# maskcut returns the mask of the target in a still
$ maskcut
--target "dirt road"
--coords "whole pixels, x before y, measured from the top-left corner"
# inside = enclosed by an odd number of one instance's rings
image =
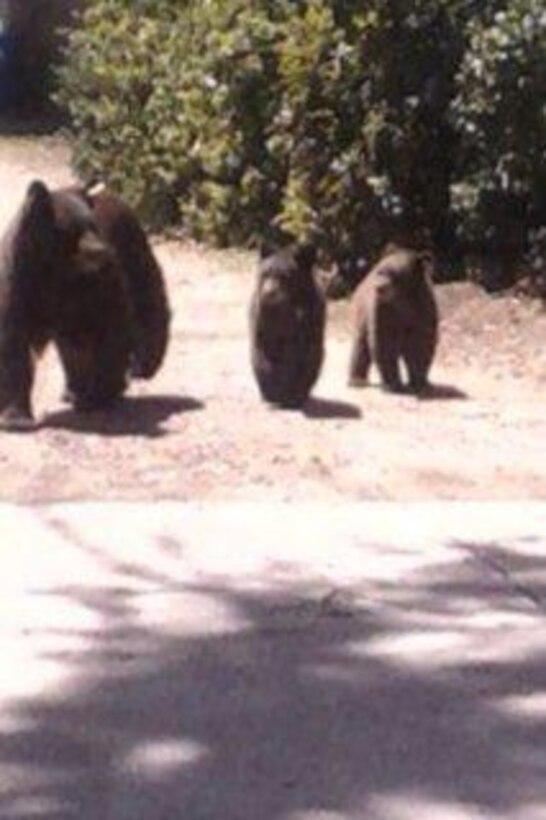
[[[113,413],[78,417],[61,405],[62,378],[54,351],[48,352],[39,367],[35,393],[35,410],[42,423],[39,430],[29,435],[0,436],[1,499],[22,502],[87,499],[275,500],[322,501],[444,499],[546,499],[545,443],[546,439],[546,314],[536,307],[507,298],[490,300],[468,285],[453,285],[438,289],[443,318],[442,341],[432,380],[448,388],[431,400],[387,396],[375,387],[360,391],[346,387],[349,341],[346,304],[331,307],[326,363],[314,397],[304,413],[275,412],[260,402],[248,363],[247,310],[256,259],[250,254],[212,251],[189,245],[161,241],[156,248],[165,269],[174,315],[172,339],[168,359],[161,373],[150,383],[133,384],[125,402]],[[70,179],[66,146],[49,138],[40,141],[0,140],[0,228],[16,209],[28,180],[39,176],[55,184]]]

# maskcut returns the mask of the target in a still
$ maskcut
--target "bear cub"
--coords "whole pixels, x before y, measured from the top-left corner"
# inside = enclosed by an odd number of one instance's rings
[[[319,375],[324,357],[325,308],[324,300],[313,276],[316,254],[314,246],[293,244],[277,251],[262,250],[257,282],[250,309],[251,349],[252,368],[262,397],[266,402],[288,409],[299,409],[305,403]]]
[[[422,393],[429,387],[428,376],[438,341],[438,310],[431,279],[433,260],[430,253],[389,246],[384,255],[355,290],[352,299],[354,322],[354,335],[350,366],[349,381],[352,386],[361,386],[366,383],[372,361],[377,366],[383,388],[392,392]],[[406,386],[402,380],[401,363],[406,367],[408,379]]]

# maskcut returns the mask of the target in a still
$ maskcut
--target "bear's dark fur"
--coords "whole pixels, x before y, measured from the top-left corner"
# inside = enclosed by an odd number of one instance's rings
[[[115,251],[124,274],[131,299],[136,330],[131,360],[131,375],[136,378],[149,379],[156,373],[162,364],[167,347],[169,334],[170,314],[162,271],[154,255],[145,233],[132,209],[120,199],[108,191],[100,190],[95,194],[92,190],[82,192],[90,205],[99,234]]]
[[[405,390],[400,371],[400,361],[404,362],[408,375],[408,388],[410,392],[421,393],[428,387],[428,375],[438,341],[438,311],[430,275],[433,262],[430,254],[391,246],[379,262],[359,285],[352,298],[354,314],[354,339],[350,367],[350,385],[360,386],[366,383],[372,361],[377,365],[383,387],[395,393]]]
[[[267,402],[286,408],[299,408],[304,404],[320,373],[324,352],[325,308],[324,301],[313,277],[315,250],[310,246],[292,245],[274,253],[263,252],[259,270],[257,286],[251,303],[251,350],[253,370],[262,396]]]
[[[91,193],[74,188],[51,191],[40,181],[29,186],[23,205],[0,243],[0,427],[22,429],[33,426],[31,395],[35,360],[47,343],[52,340],[57,346],[66,375],[68,396],[77,409],[85,410],[108,406],[124,393],[127,374],[132,370],[147,377],[159,367],[165,348],[168,323],[168,311],[159,267],[148,277],[155,282],[147,288],[141,284],[149,265],[149,246],[140,267],[109,234],[110,225],[133,220],[141,231],[136,219],[119,200],[104,193],[110,209],[107,216],[102,216]],[[158,288],[163,299],[164,338],[157,341],[149,329],[159,323],[157,316],[143,318],[143,339],[139,336],[141,319],[146,303],[155,305],[148,292]]]

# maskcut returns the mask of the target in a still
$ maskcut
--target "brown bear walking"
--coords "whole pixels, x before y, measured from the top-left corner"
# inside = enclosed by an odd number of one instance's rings
[[[86,190],[74,188],[51,191],[40,181],[30,185],[21,208],[0,243],[0,426],[9,429],[25,429],[33,426],[31,399],[35,360],[48,342],[53,341],[58,348],[67,381],[67,394],[77,409],[86,410],[108,406],[124,393],[129,372],[149,378],[161,364],[167,342],[169,314],[162,276],[136,218],[122,202],[106,193],[96,199],[109,205],[104,208]],[[129,252],[122,240],[112,235],[118,230],[130,246]]]
[[[352,304],[354,312],[354,339],[350,365],[350,385],[361,386],[366,383],[372,361],[377,365],[383,387],[394,392],[401,392],[405,389],[400,372],[400,361],[404,363],[407,371],[409,392],[421,393],[428,387],[428,376],[438,340],[438,311],[430,276],[433,263],[429,253],[391,247],[360,284],[353,295]]]
[[[324,355],[325,304],[313,277],[313,269],[316,253],[313,247],[292,245],[270,255],[266,253],[261,260],[256,289],[251,303],[251,349],[253,370],[262,396],[267,402],[285,408],[299,409],[306,400],[319,375]]]

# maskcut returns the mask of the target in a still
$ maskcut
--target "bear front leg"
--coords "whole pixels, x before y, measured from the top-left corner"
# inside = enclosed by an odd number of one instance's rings
[[[128,346],[120,350],[108,345],[94,344],[90,341],[78,344],[62,338],[56,341],[66,377],[66,386],[65,397],[79,413],[110,408],[123,393],[126,387],[126,379],[125,375],[128,365]]]
[[[378,369],[383,390],[394,393],[402,393],[404,389],[400,371],[401,331],[398,325],[398,318],[389,303],[384,304],[380,302],[377,306],[372,336],[373,340],[372,357],[375,361]]]
[[[69,339],[63,337],[55,339],[65,376],[65,388],[62,396],[62,400],[72,405],[77,406],[89,391],[93,381],[94,365],[93,354],[88,344],[76,343]]]
[[[377,364],[380,375],[383,390],[394,393],[403,393],[404,389],[400,374],[400,369],[397,355],[391,351],[380,349],[377,353]]]
[[[0,344],[0,430],[23,431],[30,430],[35,427],[31,406],[31,392],[34,372],[33,353],[29,344],[22,341]]]
[[[416,332],[406,340],[406,349],[404,352],[404,358],[409,378],[409,391],[418,395],[424,393],[430,388],[430,383],[428,379],[428,375],[434,354],[436,342],[436,338],[433,331],[427,332],[427,328],[419,328],[419,333]]]

